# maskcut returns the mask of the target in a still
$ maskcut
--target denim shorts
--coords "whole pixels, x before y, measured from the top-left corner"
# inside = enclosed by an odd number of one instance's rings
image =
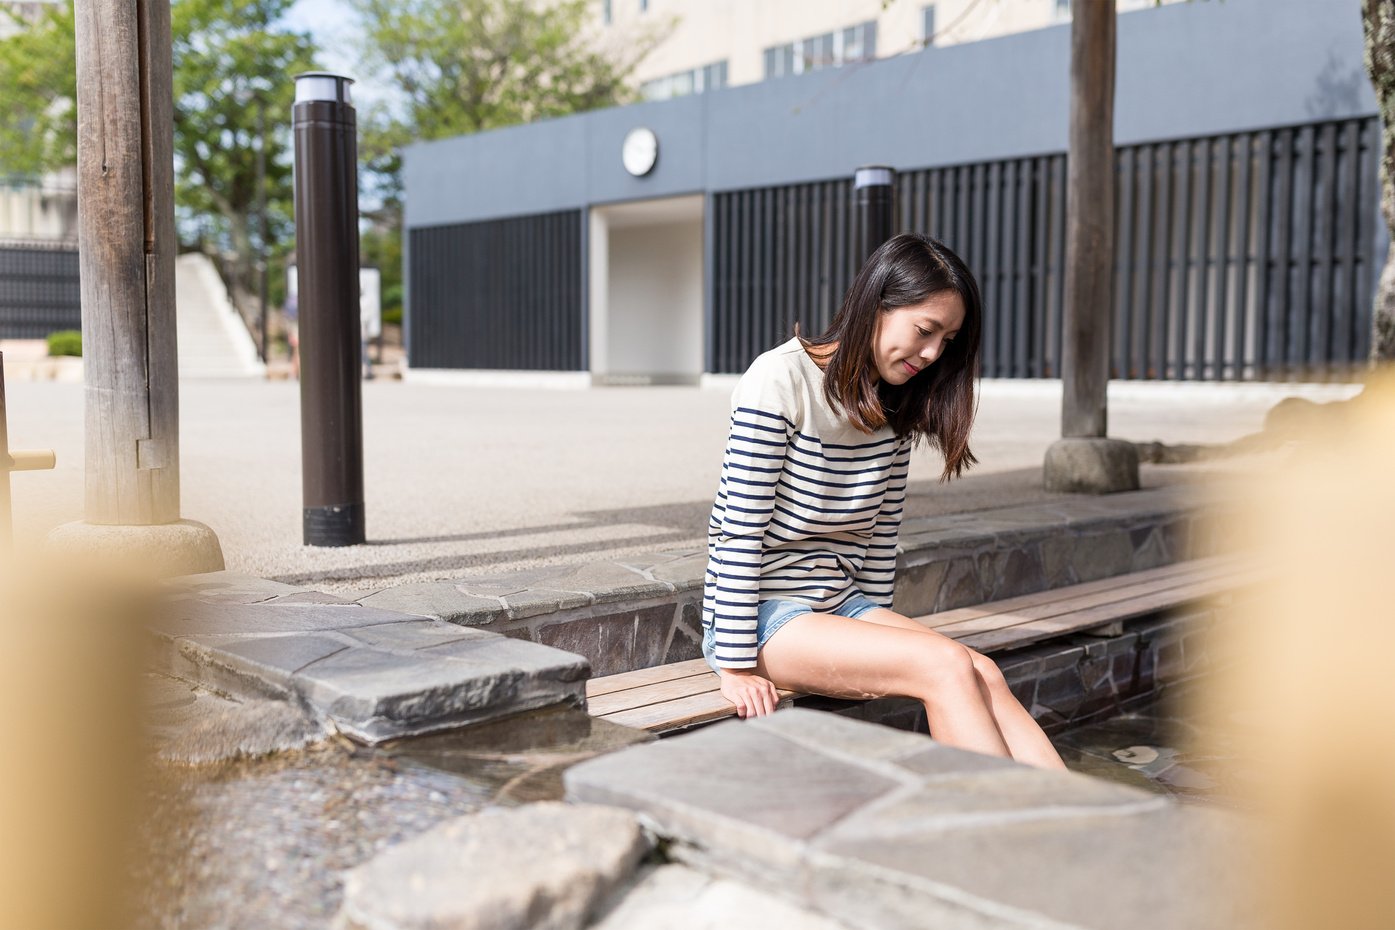
[[[786,599],[767,599],[759,602],[757,620],[757,649],[763,648],[773,634],[789,621],[803,614],[814,612],[814,608],[806,604]],[[859,593],[854,595],[837,611],[836,615],[853,619],[881,606]],[[702,646],[703,655],[710,667],[717,671],[715,656],[715,632],[711,626],[704,630]]]

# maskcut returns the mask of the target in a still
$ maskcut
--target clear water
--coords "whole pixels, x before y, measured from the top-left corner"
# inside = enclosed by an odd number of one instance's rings
[[[143,822],[132,867],[133,926],[143,928],[227,928],[270,927],[307,930],[329,927],[341,903],[342,873],[395,844],[453,818],[488,806],[562,797],[561,772],[570,764],[648,737],[592,718],[576,709],[552,709],[458,731],[366,748],[335,737],[306,748],[259,758],[197,766],[150,762],[141,799]],[[165,679],[147,708],[156,747],[199,717],[224,712],[229,702]]]
[[[1151,699],[1128,712],[1101,721],[1072,727],[1050,737],[1070,769],[1173,797],[1181,802],[1237,808],[1243,807],[1250,770],[1233,747],[1236,722],[1207,711],[1198,692],[1206,683],[1198,678],[1166,686]]]
[[[143,824],[133,865],[134,926],[154,928],[226,928],[272,926],[294,930],[329,928],[341,902],[342,872],[435,825],[490,805],[509,805],[562,797],[561,773],[573,763],[650,738],[570,709],[541,711],[459,731],[398,741],[369,749],[339,738],[261,758],[192,767],[151,761],[141,799]],[[1172,686],[1128,713],[1054,734],[1052,740],[1071,769],[1195,803],[1233,805],[1244,790],[1244,768],[1226,746],[1224,723],[1195,713],[1191,682]],[[227,702],[166,679],[146,715],[153,720],[156,743],[201,714],[217,712]]]

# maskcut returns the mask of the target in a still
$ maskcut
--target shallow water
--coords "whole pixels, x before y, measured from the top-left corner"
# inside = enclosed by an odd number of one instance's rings
[[[495,804],[510,805],[562,797],[561,774],[570,764],[650,738],[569,709],[551,709],[452,732],[408,739],[368,749],[335,736],[305,748],[258,758],[196,766],[151,761],[141,798],[143,821],[131,874],[137,897],[132,925],[145,929],[271,927],[312,930],[329,927],[342,901],[342,873],[389,847],[452,818]],[[1227,745],[1225,723],[1196,713],[1195,682],[1174,685],[1131,712],[1054,734],[1052,740],[1071,769],[1195,803],[1237,806],[1244,794],[1244,767]],[[165,679],[147,707],[157,748],[199,718],[226,711],[231,702]]]
[[[1167,686],[1150,700],[1124,714],[1093,723],[1077,726],[1052,735],[1051,740],[1071,770],[1134,786],[1189,803],[1237,808],[1245,807],[1247,781],[1252,771],[1234,749],[1235,723],[1205,712],[1198,693],[1205,683],[1197,678]]]
[[[585,758],[647,738],[568,708],[539,711],[468,729],[367,748],[336,736],[305,748],[257,758],[195,766],[151,760],[141,797],[143,822],[132,867],[135,896],[133,926],[144,928],[225,928],[270,927],[310,930],[329,926],[342,901],[342,873],[389,847],[453,818],[493,804],[512,804],[561,796],[561,771]],[[227,711],[230,702],[167,680],[158,683],[146,712],[157,749],[199,719]]]

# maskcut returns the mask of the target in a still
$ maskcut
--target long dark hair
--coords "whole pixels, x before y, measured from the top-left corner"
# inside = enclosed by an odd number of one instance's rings
[[[975,414],[974,383],[979,374],[982,309],[978,284],[963,260],[941,242],[924,234],[906,233],[891,238],[874,251],[859,271],[827,331],[811,340],[795,334],[813,357],[825,362],[824,394],[832,406],[842,412],[856,428],[869,433],[889,423],[898,437],[910,435],[917,444],[923,438],[944,455],[945,463],[941,481],[956,476],[977,461],[967,444]],[[919,303],[942,291],[955,291],[964,303],[965,319],[959,332],[927,371],[898,386],[880,380],[872,353],[877,314]],[[818,349],[836,344],[831,353]]]

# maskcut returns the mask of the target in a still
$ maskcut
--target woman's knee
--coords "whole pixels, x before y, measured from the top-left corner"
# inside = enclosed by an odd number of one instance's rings
[[[1005,678],[1000,669],[992,659],[974,650],[968,649],[975,670],[989,686],[1006,684]]]
[[[950,639],[934,639],[922,644],[913,659],[918,679],[926,691],[958,690],[977,687],[976,680],[978,675],[972,651]]]

